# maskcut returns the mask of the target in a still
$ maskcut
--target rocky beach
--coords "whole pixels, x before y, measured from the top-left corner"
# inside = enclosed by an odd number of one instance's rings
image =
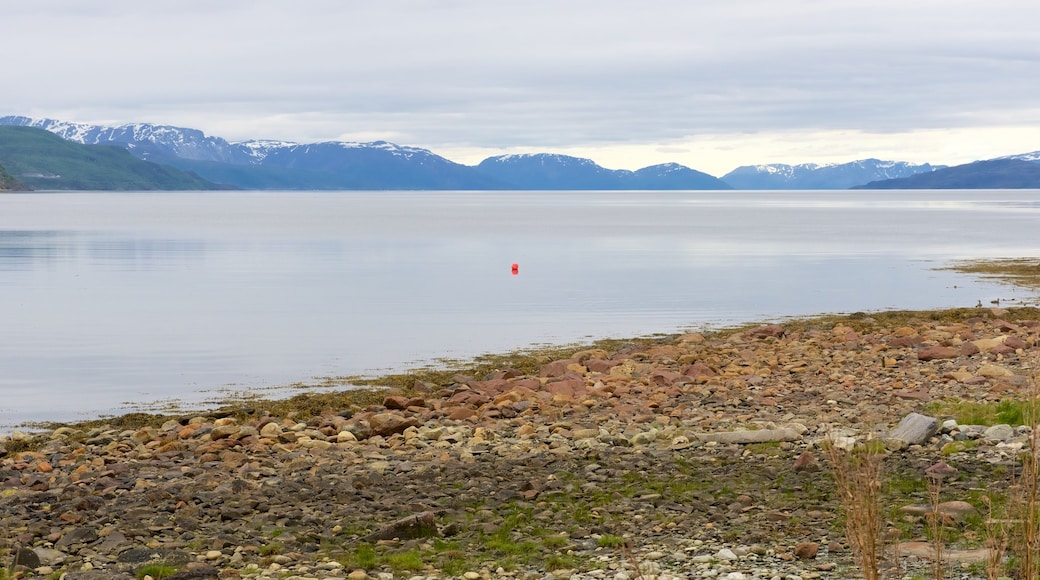
[[[883,510],[889,578],[931,573],[926,469],[952,469],[941,490],[947,539],[944,561],[947,578],[985,578],[987,499],[1003,497],[1032,433],[1013,404],[1035,397],[1040,346],[1040,311],[1034,308],[977,308],[942,311],[862,313],[751,325],[742,328],[609,343],[498,362],[496,367],[405,377],[389,389],[306,395],[281,403],[251,401],[182,416],[132,415],[5,436],[0,451],[0,505],[6,577],[109,578],[477,579],[482,578],[666,579],[671,578],[769,579],[860,578],[844,529],[844,516],[824,450],[827,442],[880,442],[884,449]],[[922,421],[916,430],[899,429],[908,418]]]

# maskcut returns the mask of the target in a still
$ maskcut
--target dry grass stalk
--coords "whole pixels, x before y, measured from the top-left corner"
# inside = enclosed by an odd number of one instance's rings
[[[942,482],[942,476],[929,476],[927,484],[931,510],[927,517],[933,550],[933,579],[938,580],[943,580],[944,522],[945,515],[941,513],[939,508],[941,496]]]
[[[1018,577],[1035,579],[1040,577],[1040,371],[1034,370],[1031,379],[1031,391],[1026,409],[1025,423],[1031,427],[1031,434],[1021,456],[1021,472],[1012,483],[1009,499],[1009,514],[1017,522],[1012,534],[1011,547],[1016,557]]]
[[[881,513],[881,491],[884,468],[884,452],[877,445],[857,446],[850,450],[843,450],[832,437],[825,446],[826,456],[831,467],[838,494],[845,511],[845,528],[848,541],[857,558],[866,580],[881,580],[880,564],[883,548],[883,521]]]
[[[985,522],[985,529],[988,540],[987,545],[990,551],[985,564],[987,580],[998,580],[1006,575],[1004,560],[1010,541],[1010,529],[1009,522],[1004,516],[999,517],[995,510],[993,502],[989,496],[982,496],[982,501],[987,505],[987,518]]]

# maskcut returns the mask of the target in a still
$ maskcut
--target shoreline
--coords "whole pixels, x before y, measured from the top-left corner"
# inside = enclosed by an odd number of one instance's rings
[[[1040,309],[993,307],[829,315],[633,341],[603,341],[584,349],[479,358],[468,368],[386,377],[386,390],[301,395],[282,401],[250,401],[230,407],[174,416],[136,414],[65,425],[44,433],[0,441],[0,504],[6,553],[42,575],[66,573],[66,578],[128,578],[150,566],[168,565],[181,578],[525,578],[695,578],[848,577],[855,564],[842,532],[841,511],[821,455],[821,440],[833,433],[864,439],[882,437],[910,412],[948,420],[960,413],[957,400],[986,410],[1003,400],[1025,396],[1040,365]],[[1022,439],[1018,429],[992,441],[955,422],[925,440],[891,452],[887,460],[900,487],[891,491],[886,516],[910,554],[899,560],[904,568],[929,566],[909,549],[925,533],[921,517],[897,511],[922,501],[923,468],[944,460],[962,474],[946,485],[946,496],[982,510],[979,488],[998,493],[1007,486],[1006,469]],[[950,550],[979,551],[981,538],[976,519],[950,541]]]

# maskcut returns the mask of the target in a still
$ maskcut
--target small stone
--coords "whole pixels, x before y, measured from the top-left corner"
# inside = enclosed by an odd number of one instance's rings
[[[210,550],[205,553],[205,559],[211,561],[220,559],[222,556],[222,552],[218,550]]]
[[[347,578],[350,580],[367,580],[369,577],[367,573],[363,570],[353,570],[348,574]]]

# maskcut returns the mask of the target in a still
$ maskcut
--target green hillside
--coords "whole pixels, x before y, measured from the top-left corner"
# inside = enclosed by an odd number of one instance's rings
[[[202,190],[223,188],[195,175],[167,166],[139,160],[120,147],[79,144],[67,141],[43,129],[12,126],[0,126],[0,163],[13,178],[35,190]]]
[[[24,190],[25,186],[18,181],[7,172],[6,168],[0,165],[0,191],[15,191]]]

